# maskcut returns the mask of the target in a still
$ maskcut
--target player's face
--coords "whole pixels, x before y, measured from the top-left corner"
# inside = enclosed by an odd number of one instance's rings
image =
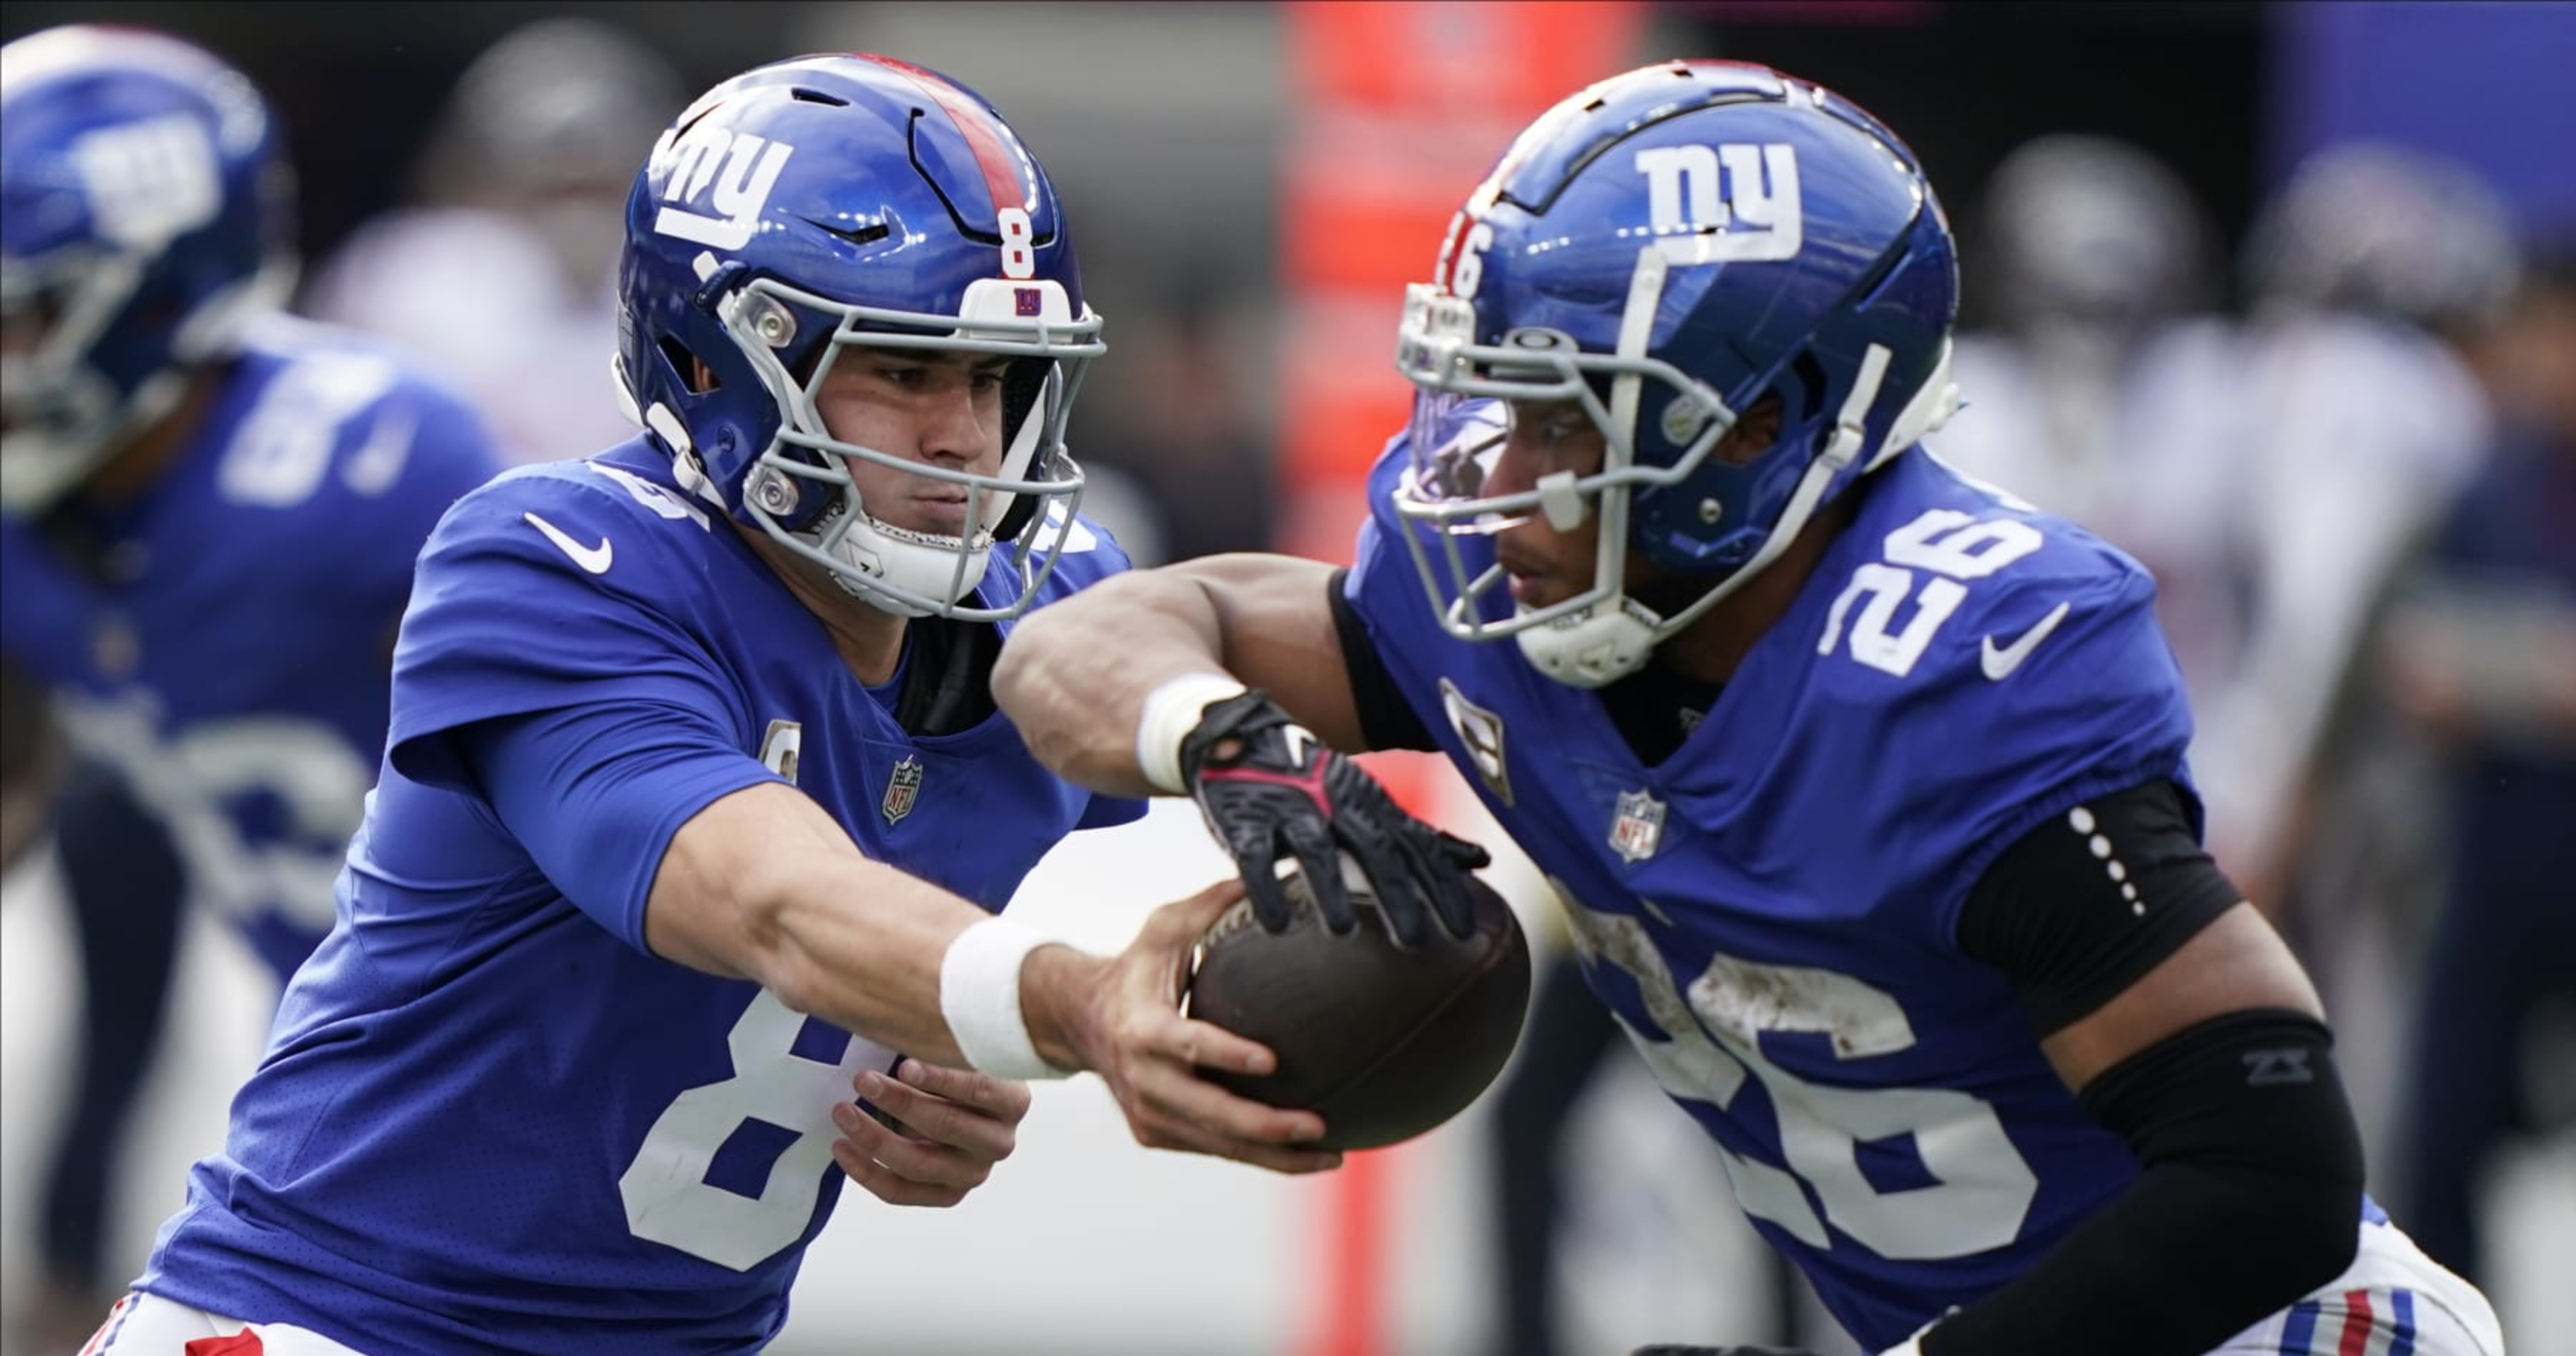
[[[1588,477],[1603,468],[1607,438],[1578,402],[1511,402],[1511,428],[1478,493],[1496,497],[1533,490],[1542,477],[1559,474]],[[1559,602],[1595,587],[1599,520],[1597,506],[1587,500],[1584,520],[1569,531],[1557,531],[1541,513],[1528,514],[1496,530],[1497,559],[1509,577],[1512,596],[1522,607],[1533,610]],[[1693,599],[1706,585],[1656,568],[1641,552],[1624,552],[1622,588],[1652,606],[1673,610]],[[1777,396],[1766,395],[1734,424],[1710,455],[1738,465],[1777,442],[1783,405]],[[1659,596],[1678,588],[1684,593],[1677,601]]]
[[[955,471],[993,474],[999,470],[1004,450],[1003,378],[1008,360],[990,355],[854,348],[842,352],[816,393],[816,407],[832,437],[908,461]],[[894,528],[951,537],[967,536],[968,487],[863,459],[846,459],[866,513]]]
[[[1606,437],[1577,402],[1515,402],[1510,403],[1511,425],[1501,450],[1483,483],[1480,494],[1499,496],[1531,491],[1543,477],[1560,474],[1588,476],[1600,471],[1606,451]],[[1509,575],[1511,595],[1520,606],[1533,610],[1559,602],[1594,586],[1598,513],[1589,511],[1571,531],[1557,531],[1542,514],[1529,514],[1495,534],[1498,561]]]

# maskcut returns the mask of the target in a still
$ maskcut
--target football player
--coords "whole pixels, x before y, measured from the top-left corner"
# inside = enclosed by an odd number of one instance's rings
[[[187,1200],[98,1345],[121,1356],[246,1332],[279,1348],[392,1356],[757,1351],[780,1330],[797,1267],[850,1177],[890,1204],[952,1206],[1012,1150],[1032,1077],[1100,1069],[1146,1140],[1301,1171],[1332,1166],[1317,1119],[1231,1097],[1193,1069],[1267,1070],[1271,1052],[1178,1014],[1176,982],[1190,945],[1242,892],[1232,879],[1156,914],[1124,957],[1089,957],[994,916],[1042,855],[1074,829],[1134,819],[1138,801],[1094,795],[1042,769],[990,698],[989,671],[1012,621],[1125,567],[1116,545],[1075,512],[1082,477],[1061,442],[1070,399],[1101,342],[1056,190],[985,99],[940,75],[887,57],[826,54],[755,68],[697,98],[651,147],[628,202],[615,372],[645,435],[586,459],[514,469],[457,504],[425,547],[395,656],[387,762],[339,880],[340,922],[288,991],[265,1059],[234,1102],[227,1148],[195,1166]]]
[[[45,1190],[43,1287],[33,1305],[49,1349],[76,1342],[124,1276],[102,1274],[107,1181],[162,1015],[184,901],[229,917],[283,982],[332,924],[331,883],[382,749],[392,641],[418,551],[442,511],[497,469],[476,416],[372,344],[277,315],[293,271],[293,192],[280,129],[248,80],[203,50],[142,30],[68,26],[24,37],[0,55],[0,590],[0,652],[31,684],[5,718],[32,721],[39,687],[81,760],[49,794],[39,779],[11,789],[9,818],[31,825],[47,803],[83,965],[83,1055]]]
[[[1048,764],[1106,792],[1194,794],[1272,927],[1286,923],[1273,863],[1350,853],[1371,870],[1399,937],[1467,923],[1455,874],[1467,855],[1400,814],[1343,750],[1441,748],[1562,892],[1595,988],[1671,1095],[1716,1141],[1744,1209],[1867,1351],[1915,1356],[2182,1356],[2386,1350],[2500,1356],[2486,1301],[2423,1256],[2364,1196],[2361,1153],[2316,997],[2295,959],[2200,849],[2185,700],[2138,566],[2078,527],[1954,474],[1920,445],[1955,405],[1947,358],[1957,298],[1952,236],[1918,161],[1889,129],[1833,93],[1754,65],[1673,62],[1609,79],[1552,109],[1513,143],[1455,220],[1434,283],[1409,294],[1397,365],[1421,389],[1417,417],[1375,468],[1355,565],[1234,556],[1135,574],[1030,621],[1007,647],[996,692]]]

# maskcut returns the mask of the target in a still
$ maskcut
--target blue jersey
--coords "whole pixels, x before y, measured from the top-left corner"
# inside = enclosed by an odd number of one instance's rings
[[[165,477],[135,501],[104,510],[73,503],[43,521],[0,517],[1,651],[47,684],[77,749],[116,768],[144,808],[167,827],[187,872],[191,899],[236,919],[283,980],[332,925],[332,882],[373,780],[386,729],[391,646],[419,550],[443,511],[498,470],[481,424],[461,403],[356,338],[284,318],[261,327]]]
[[[1954,927],[1972,885],[2003,848],[2090,796],[2159,777],[2181,778],[2190,723],[2180,677],[2151,615],[2152,581],[2136,563],[2077,527],[1979,488],[1917,451],[1863,481],[1856,517],[1675,754],[1647,767],[1613,727],[1599,695],[1549,681],[1508,644],[1457,642],[1437,627],[1388,496],[1410,461],[1401,441],[1371,477],[1373,516],[1345,587],[1394,682],[1501,823],[1560,888],[1595,991],[1624,1024],[1661,1084],[1716,1140],[1740,1203],[1762,1232],[1803,1268],[1832,1312],[1871,1351],[1891,1346],[1928,1321],[2017,1277],[2138,1173],[2128,1146],[2088,1118],[2045,1061],[2005,976],[1961,953]]]
[[[195,1167],[187,1209],[167,1226],[139,1288],[214,1312],[298,1323],[379,1356],[549,1356],[757,1351],[782,1327],[797,1265],[842,1190],[829,1112],[861,1069],[889,1067],[896,1053],[790,1010],[763,988],[657,959],[644,948],[644,903],[669,834],[712,799],[763,780],[788,780],[821,805],[866,853],[998,911],[1041,856],[1073,829],[1135,818],[1140,802],[1094,796],[1045,772],[998,713],[956,734],[916,738],[850,672],[824,629],[714,507],[675,485],[670,460],[639,439],[592,460],[523,467],[470,496],[442,523],[424,555],[397,657],[388,761],[339,884],[342,920],[287,993],[267,1055],[234,1104],[227,1150]],[[636,819],[634,851],[567,886],[548,874],[444,750],[448,734],[485,721],[579,705],[702,735],[721,770],[660,789]],[[1032,529],[1073,534],[1038,606],[1126,566],[1116,545],[1084,523],[1049,520]],[[1016,584],[997,569],[982,585],[988,603]]]

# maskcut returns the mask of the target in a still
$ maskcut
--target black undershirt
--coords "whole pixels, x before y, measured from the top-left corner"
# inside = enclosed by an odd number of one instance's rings
[[[910,652],[894,714],[899,726],[917,737],[940,737],[973,729],[997,710],[991,691],[991,675],[1002,645],[1000,630],[992,623],[931,616],[911,619]]]

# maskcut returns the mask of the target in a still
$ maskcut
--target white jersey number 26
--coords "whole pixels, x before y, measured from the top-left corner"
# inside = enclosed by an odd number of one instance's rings
[[[1586,964],[1611,964],[1632,977],[1656,1032],[1627,1031],[1667,1095],[1727,1109],[1749,1079],[1759,1080],[1776,1112],[1779,1143],[1788,1170],[1718,1147],[1741,1208],[1819,1250],[1834,1246],[1824,1222],[1885,1259],[1928,1260],[1962,1256],[2005,1245],[2018,1237],[2037,1188],[2037,1177],[2007,1137],[1991,1104],[1964,1092],[1938,1088],[1824,1086],[1800,1079],[1762,1056],[1762,1032],[1826,1034],[1838,1058],[1857,1059],[1896,1053],[1916,1044],[1911,1025],[1892,995],[1848,976],[1826,970],[1755,963],[1719,954],[1683,989],[1638,920],[1588,910],[1566,895],[1567,914]],[[1858,1145],[1908,1133],[1936,1184],[1883,1193],[1863,1174]],[[1822,1221],[1799,1184],[1803,1181],[1825,1208]]]

